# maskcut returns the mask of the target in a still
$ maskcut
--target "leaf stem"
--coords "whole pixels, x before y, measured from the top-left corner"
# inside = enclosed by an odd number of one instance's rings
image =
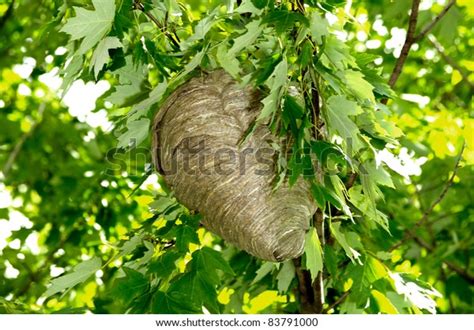
[[[144,6],[141,2],[140,0],[135,0],[134,3],[134,9],[139,10],[145,14],[160,30],[169,40],[175,47],[176,49],[180,49],[180,46],[178,41],[179,39],[176,34],[175,32],[173,36],[166,28],[166,27],[161,24],[157,18],[153,16],[150,12],[146,11]]]
[[[420,0],[413,0],[409,19],[409,23],[406,38],[401,51],[400,55],[397,60],[394,68],[389,79],[389,86],[393,88],[401,73],[404,65],[409,53],[409,51],[416,38],[415,33],[418,17],[419,8]]]
[[[351,291],[346,291],[333,303],[323,310],[323,314],[327,314],[331,309],[333,309],[344,301],[348,296],[350,292]]]

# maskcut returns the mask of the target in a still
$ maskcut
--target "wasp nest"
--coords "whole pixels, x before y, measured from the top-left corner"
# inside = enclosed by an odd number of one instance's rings
[[[224,71],[215,71],[197,78],[193,78],[172,93],[159,111],[153,123],[153,157],[155,165],[180,202],[192,210],[198,211],[203,217],[202,221],[205,227],[231,243],[257,257],[271,261],[282,261],[300,256],[303,252],[305,234],[309,227],[310,219],[316,210],[306,182],[300,180],[291,188],[285,182],[274,192],[272,186],[275,176],[274,150],[271,146],[276,139],[265,125],[259,125],[245,143],[238,145],[242,138],[261,110],[260,95],[249,87],[243,89]]]

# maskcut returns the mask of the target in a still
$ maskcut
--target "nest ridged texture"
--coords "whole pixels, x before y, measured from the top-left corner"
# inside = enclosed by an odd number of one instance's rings
[[[268,151],[273,150],[270,144],[276,140],[266,125],[259,125],[245,143],[238,145],[261,110],[260,94],[248,86],[243,88],[224,71],[215,71],[189,80],[171,94],[156,115],[153,125],[153,148],[152,153],[155,165],[180,202],[190,209],[200,212],[204,226],[227,241],[255,256],[268,261],[281,261],[298,257],[303,253],[305,235],[309,228],[310,220],[316,209],[308,187],[304,180],[299,180],[291,187],[285,182],[274,191],[273,184],[275,177],[275,156]]]

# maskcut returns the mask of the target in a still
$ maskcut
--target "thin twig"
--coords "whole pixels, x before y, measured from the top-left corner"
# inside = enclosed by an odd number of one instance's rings
[[[420,237],[416,236],[416,234],[414,230],[425,224],[436,205],[437,205],[443,200],[452,184],[459,168],[459,164],[465,147],[465,143],[463,143],[459,154],[456,161],[454,169],[452,174],[446,183],[443,189],[438,197],[424,213],[422,217],[417,222],[412,229],[406,230],[403,238],[396,244],[391,247],[388,251],[392,251],[397,248],[404,244],[409,239],[413,238],[415,242],[419,245],[423,247],[429,252],[434,251],[434,247],[425,241]],[[474,285],[474,275],[470,274],[467,269],[464,269],[450,261],[445,260],[441,261],[450,269],[456,273],[470,283]]]
[[[469,80],[469,76],[468,75],[462,67],[452,58],[446,54],[444,49],[442,45],[432,36],[427,37],[431,43],[444,60],[446,62],[452,67],[460,73],[463,80],[469,85],[472,90],[474,87],[473,83]]]
[[[461,277],[471,284],[474,284],[474,275],[470,274],[467,269],[468,268],[464,269],[454,263],[450,261],[444,260],[440,261],[444,264],[450,269],[456,273]],[[414,240],[417,244],[424,248],[429,252],[433,252],[434,251],[434,247],[419,237],[415,237]]]
[[[416,222],[413,228],[406,230],[403,238],[397,243],[392,246],[388,251],[392,251],[397,248],[404,244],[408,240],[416,236],[415,230],[425,224],[428,218],[436,206],[443,200],[452,184],[457,173],[462,156],[465,147],[465,143],[463,143],[455,164],[452,175],[450,176],[443,189],[438,197],[423,214],[421,218]]]
[[[350,189],[355,183],[358,176],[358,174],[357,172],[353,172],[349,177],[348,181],[345,184],[346,189]]]
[[[2,169],[3,175],[6,178],[12,167],[22,147],[25,142],[32,134],[42,119],[44,111],[46,107],[46,105],[44,102],[40,104],[38,112],[38,119],[32,126],[29,131],[23,134],[14,147]]]
[[[465,143],[463,143],[461,147],[461,149],[456,160],[452,175],[451,176],[448,180],[442,191],[438,197],[424,213],[421,219],[417,223],[414,228],[417,228],[424,224],[427,220],[429,216],[432,212],[435,206],[437,205],[443,200],[452,184],[459,168],[461,166],[459,166],[465,147]]]
[[[429,31],[431,31],[434,26],[442,19],[456,2],[456,0],[451,0],[435,18],[423,28],[419,34],[415,37],[413,41],[416,42],[420,41],[422,39],[427,35]]]
[[[345,301],[345,300],[348,296],[350,292],[351,291],[346,291],[333,303],[323,310],[322,314],[327,314],[330,310],[335,308],[335,307],[339,305],[343,302]]]

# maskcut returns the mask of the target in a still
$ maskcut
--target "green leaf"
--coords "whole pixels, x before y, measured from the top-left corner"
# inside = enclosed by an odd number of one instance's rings
[[[329,25],[327,20],[317,12],[313,12],[311,15],[310,24],[310,28],[311,34],[314,40],[320,45],[322,44],[322,37],[326,37],[329,33],[328,29]]]
[[[91,64],[90,69],[94,68],[94,75],[97,80],[97,78],[99,73],[102,69],[104,65],[108,62],[109,58],[109,50],[123,47],[119,39],[115,37],[106,37],[100,41],[93,53],[91,60]]]
[[[368,198],[367,213],[373,215],[373,219],[383,227],[387,231],[389,230],[388,225],[388,221],[386,217],[381,215],[377,210],[376,205],[376,201],[378,196],[384,196],[380,190],[377,186],[376,182],[370,173],[375,174],[373,170],[371,173],[371,168],[372,166],[370,162],[365,162],[360,169],[360,179],[362,184],[364,195]]]
[[[351,260],[353,262],[358,261],[360,264],[360,253],[358,252],[349,245],[346,235],[342,232],[340,227],[342,223],[338,222],[334,223],[335,222],[330,222],[329,226],[331,232],[344,250],[346,254]]]
[[[217,297],[217,292],[214,284],[209,279],[205,271],[203,270],[198,271],[194,270],[184,274],[175,282],[171,285],[169,291],[172,292],[179,292],[182,301],[193,306],[206,306],[210,312],[215,313],[219,312]]]
[[[289,126],[294,137],[298,139],[299,131],[299,127],[298,120],[301,120],[305,113],[304,109],[302,107],[295,98],[289,95],[285,95],[284,99],[282,115],[282,119],[285,125],[285,127]]]
[[[208,32],[209,32],[213,25],[219,22],[215,17],[216,14],[219,8],[217,7],[215,10],[200,20],[194,28],[194,34],[192,35],[181,43],[180,47],[182,50],[186,50],[196,41],[203,40]]]
[[[340,274],[338,262],[338,256],[335,247],[327,244],[324,247],[324,265],[329,273],[335,280],[336,281],[339,277]]]
[[[61,71],[62,75],[63,81],[60,88],[62,89],[62,97],[64,97],[70,86],[77,77],[81,71],[83,64],[83,56],[81,55],[74,55],[68,63],[66,67]]]
[[[0,219],[9,219],[9,209],[7,208],[0,208]]]
[[[439,22],[433,29],[432,33],[440,40],[445,47],[451,46],[455,41],[454,35],[456,35],[458,27],[463,22],[464,14],[459,10],[457,6],[453,6]],[[470,2],[463,2],[468,6],[472,6],[472,2],[468,5],[466,4]],[[472,14],[472,8],[471,11]]]
[[[176,246],[178,250],[184,252],[188,251],[188,249],[189,243],[193,243],[198,244],[200,243],[198,236],[195,229],[189,226],[185,225],[181,225],[177,227],[176,240]]]
[[[133,7],[133,0],[121,0],[119,5],[117,9],[116,15],[113,24],[113,29],[117,32],[117,36],[121,39],[123,38],[123,34],[129,29],[134,26],[134,22],[132,20],[133,12],[129,9]]]
[[[263,11],[262,10],[257,8],[252,2],[251,0],[243,0],[239,7],[235,10],[238,13],[242,14],[246,13],[250,13],[256,15],[261,15],[259,14]]]
[[[132,260],[126,262],[124,265],[125,266],[132,269],[136,270],[140,270],[147,266],[149,262],[152,258],[155,252],[155,245],[148,240],[143,240],[143,245],[146,250],[139,251],[141,255],[137,258],[132,258]]]
[[[175,75],[174,82],[175,82],[179,83],[181,79],[185,78],[187,74],[188,74],[192,71],[197,67],[199,66],[206,52],[206,49],[202,50],[196,54],[194,56],[185,66],[183,70],[176,77]]]
[[[396,291],[400,294],[405,296],[413,305],[420,309],[424,309],[433,314],[437,313],[436,312],[436,303],[432,297],[442,297],[442,295],[428,283],[421,280],[415,276],[411,274],[405,273],[390,273],[389,275],[393,281]]]
[[[344,70],[349,66],[353,67],[357,67],[355,59],[350,53],[349,47],[341,41],[334,36],[329,35],[326,39],[322,58],[321,56],[321,60],[324,65],[329,68],[334,67],[340,70]]]
[[[69,289],[85,281],[101,268],[102,263],[100,257],[94,257],[89,260],[81,262],[73,268],[73,272],[59,277],[51,280],[51,284],[47,289],[43,295],[44,297],[48,297],[64,290]]]
[[[387,272],[384,266],[380,262],[375,259],[371,257],[366,257],[362,264],[353,264],[349,270],[349,274],[350,272],[353,282],[351,289],[353,296],[357,298],[359,304],[363,304],[369,296],[372,287],[372,283],[380,279],[387,277]]]
[[[148,268],[148,273],[152,273],[159,278],[166,279],[177,269],[176,265],[176,261],[183,255],[175,251],[167,251],[161,255],[155,260],[151,262]]]
[[[366,216],[368,220],[374,221],[380,225],[386,230],[388,231],[388,220],[386,215],[376,209],[374,202],[368,197],[367,193],[363,194],[362,191],[362,186],[358,185],[355,185],[348,191],[351,203],[358,209]],[[365,183],[366,179],[361,177],[362,181]]]
[[[399,314],[398,310],[386,295],[381,292],[377,290],[373,290],[372,289],[371,294],[377,304],[379,308],[380,312],[388,314]]]
[[[190,314],[199,313],[201,310],[197,305],[193,304],[193,300],[191,300],[187,297],[185,293],[177,291],[166,292],[160,291],[156,291],[152,299],[151,312],[161,314]]]
[[[220,44],[218,48],[217,49],[217,60],[224,70],[226,70],[229,74],[235,78],[238,77],[240,70],[240,66],[239,62],[235,57],[227,48],[225,44]]]
[[[218,269],[230,275],[235,275],[234,272],[227,262],[221,255],[219,252],[212,249],[208,247],[203,247],[203,248],[193,253],[193,264],[201,271],[206,273],[211,279],[217,278],[217,275],[215,275],[215,271]]]
[[[325,210],[327,199],[327,197],[325,191],[322,190],[322,186],[321,186],[317,184],[312,184],[311,187],[311,191],[312,195],[316,202],[318,207],[323,210]]]
[[[156,211],[156,213],[162,213],[172,206],[177,204],[176,200],[174,198],[170,198],[165,196],[160,196],[148,206],[152,209]]]
[[[142,93],[142,86],[145,81],[146,75],[146,69],[144,65],[134,65],[132,56],[128,56],[125,58],[126,64],[122,67],[113,72],[113,73],[118,75],[119,81],[119,85],[115,87],[115,91],[109,96],[105,100],[119,106],[123,106],[127,104],[131,99]]]
[[[274,90],[276,91],[273,91],[260,102],[263,104],[263,107],[258,118],[257,119],[258,121],[262,121],[264,120],[275,112],[277,108],[279,97],[279,95],[278,90]]]
[[[369,162],[364,162],[364,170],[367,171],[367,175],[376,183],[382,185],[392,188],[395,188],[392,179],[390,175],[384,168],[381,163],[378,165],[373,161]]]
[[[269,7],[273,6],[274,4],[274,0],[252,0],[252,2],[257,8],[262,9],[268,6]]]
[[[305,67],[312,63],[313,55],[313,46],[311,42],[309,40],[305,40],[301,48],[299,59],[300,63],[301,63],[301,67]]]
[[[129,305],[134,299],[142,295],[149,287],[149,282],[147,278],[140,272],[136,270],[126,267],[120,268],[125,272],[125,276],[117,279],[114,286],[111,291],[110,294],[114,299],[118,299],[124,303],[125,305]]]
[[[372,103],[375,103],[375,98],[373,92],[374,87],[370,83],[365,80],[363,74],[359,71],[349,70],[345,70],[337,73],[337,75],[349,89],[355,97],[362,101],[368,100]]]
[[[285,9],[281,9],[279,10],[275,10],[271,11],[266,15],[262,21],[262,24],[274,25],[276,31],[279,35],[290,29],[294,27],[297,22],[301,23],[305,25],[309,25],[309,21],[305,16],[300,13],[292,11],[289,11]]]
[[[127,123],[127,130],[123,134],[118,137],[118,142],[117,147],[120,148],[136,147],[147,138],[149,132],[150,120],[147,118],[141,118],[141,119]]]
[[[337,145],[321,140],[311,141],[311,151],[316,155],[318,160],[323,168],[330,170],[334,170],[333,166],[336,164],[342,165],[346,165],[347,161],[345,156],[341,149]]]
[[[277,283],[278,291],[282,293],[283,293],[287,292],[290,285],[292,281],[295,276],[295,268],[292,259],[288,261],[284,262],[277,276]]]
[[[261,20],[254,20],[247,24],[245,28],[246,28],[247,32],[236,38],[233,45],[229,50],[229,54],[235,55],[242,50],[250,45],[252,45],[262,32],[263,28],[261,25]]]
[[[143,244],[143,240],[144,234],[143,232],[137,234],[125,242],[121,248],[120,249],[120,253],[113,259],[117,259],[122,257],[128,255],[134,251],[139,245]]]
[[[256,272],[256,276],[251,283],[252,284],[254,284],[258,282],[271,272],[274,267],[275,264],[271,262],[264,262],[261,266]]]
[[[92,0],[95,10],[88,10],[79,7],[75,7],[76,16],[69,19],[67,21],[60,31],[71,35],[71,40],[76,40],[84,38],[77,52],[78,55],[83,54],[93,47],[110,31],[115,15],[115,0]]]
[[[319,272],[323,271],[323,263],[322,250],[319,238],[317,232],[315,228],[311,228],[306,235],[305,240],[305,268],[310,271],[312,281],[314,281]]]
[[[337,194],[333,191],[321,185],[313,183],[311,186],[311,189],[312,195],[315,199],[318,204],[318,208],[325,209],[326,205],[324,203],[329,202],[337,208],[339,209],[343,208],[344,203]]]
[[[281,96],[282,88],[287,82],[287,78],[288,64],[285,57],[281,62],[276,66],[272,74],[266,84],[271,88],[269,95],[262,100],[263,107],[257,119],[257,121],[261,122],[274,113],[277,109],[278,104]]]
[[[360,132],[357,126],[349,116],[353,116],[362,113],[362,109],[355,102],[347,100],[346,96],[338,95],[336,96],[331,96],[327,101],[326,111],[329,128],[332,133],[336,133],[343,138],[348,147],[352,146],[353,152],[357,151],[363,146],[359,136]]]
[[[136,118],[146,115],[151,108],[156,104],[160,102],[164,95],[167,89],[168,85],[166,81],[163,81],[156,86],[149,94],[148,97],[141,101],[141,102],[134,105],[131,110],[131,114],[129,115],[129,119],[133,120]]]

